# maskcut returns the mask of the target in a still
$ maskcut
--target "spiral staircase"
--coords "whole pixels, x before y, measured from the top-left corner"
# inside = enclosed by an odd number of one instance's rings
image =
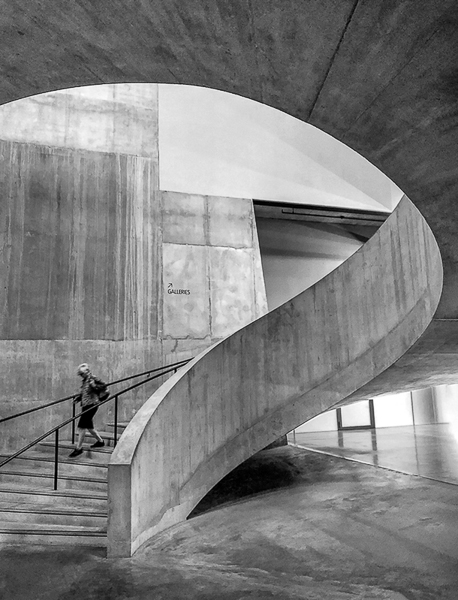
[[[255,99],[315,125],[356,150],[387,174],[413,201],[404,200],[375,237],[340,268],[319,284],[199,356],[151,397],[128,426],[108,466],[108,547],[111,555],[129,556],[155,533],[184,518],[209,488],[240,462],[299,423],[348,399],[395,389],[457,381],[458,321],[457,169],[456,67],[458,10],[455,2],[353,1],[285,2],[179,2],[164,0],[140,3],[133,11],[124,3],[64,2],[60,0],[19,0],[4,6],[0,83],[2,104],[48,90],[118,81],[183,83],[212,87]]]

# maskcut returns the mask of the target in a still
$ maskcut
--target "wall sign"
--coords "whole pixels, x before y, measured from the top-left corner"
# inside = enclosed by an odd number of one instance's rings
[[[174,289],[172,283],[169,283],[168,286],[167,293],[170,294],[188,295],[192,294],[191,293],[189,289]]]

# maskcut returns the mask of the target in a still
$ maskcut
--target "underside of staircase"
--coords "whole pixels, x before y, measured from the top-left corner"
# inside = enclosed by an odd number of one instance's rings
[[[59,474],[57,491],[53,489],[54,481],[54,462],[55,446],[53,441],[44,441],[0,468],[0,546],[21,545],[61,545],[107,547],[107,484],[108,464],[113,450],[114,424],[108,423],[105,431],[99,432],[106,444],[103,448],[91,449],[90,445],[95,441],[87,433],[83,453],[78,458],[68,458],[74,446],[69,439],[59,442]],[[127,423],[118,423],[118,438],[126,427]],[[2,455],[0,462],[8,456]]]

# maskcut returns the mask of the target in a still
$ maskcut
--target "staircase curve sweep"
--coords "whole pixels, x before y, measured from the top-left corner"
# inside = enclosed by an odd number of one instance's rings
[[[442,263],[438,246],[425,220],[405,195],[398,206],[373,237],[345,262],[323,279],[284,304],[204,351],[163,384],[146,402],[128,425],[111,458],[108,477],[108,556],[128,557],[155,534],[185,519],[206,493],[220,480],[242,462],[303,422],[335,406],[397,361],[417,341],[432,319],[442,291]]]

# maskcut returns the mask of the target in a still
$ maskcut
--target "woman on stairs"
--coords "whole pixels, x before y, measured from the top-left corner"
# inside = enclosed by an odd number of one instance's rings
[[[93,376],[91,372],[88,364],[84,363],[77,368],[77,373],[82,379],[81,390],[79,395],[74,399],[74,403],[81,402],[81,406],[83,413],[80,417],[77,427],[78,429],[78,439],[76,447],[70,454],[69,457],[73,458],[82,454],[83,450],[82,446],[85,438],[86,430],[96,439],[95,443],[91,445],[91,448],[96,448],[103,447],[105,444],[99,433],[94,429],[93,418],[97,411],[99,402],[108,398],[107,385],[100,379]]]

